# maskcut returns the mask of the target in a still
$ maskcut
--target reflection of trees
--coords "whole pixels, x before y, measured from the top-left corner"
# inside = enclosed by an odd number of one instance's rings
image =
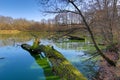
[[[0,47],[9,45],[13,45],[14,47],[15,43],[15,40],[13,40],[15,39],[11,40],[7,39],[9,40],[1,40],[0,43]]]
[[[0,37],[0,46],[2,46],[13,45],[13,46],[17,43],[29,41],[29,40],[33,37],[28,35],[28,34],[21,33],[19,34],[1,34]]]
[[[37,36],[39,38],[45,38],[46,37],[48,33],[42,33],[42,34],[39,32],[21,32],[17,34],[0,34],[0,48],[2,46],[13,45],[13,47],[16,43],[20,43],[23,42],[21,43],[29,41],[35,37],[31,34],[33,34]]]
[[[60,43],[55,43],[57,47],[67,50],[70,50],[68,49],[73,50],[80,50],[84,48],[82,47],[86,44],[83,42],[64,42]]]
[[[31,54],[31,55],[35,60],[37,64],[41,67],[42,67],[43,71],[44,69],[44,75],[45,73],[46,80],[59,80],[59,77],[54,75],[52,71],[52,69],[47,58],[43,58],[42,55],[29,53]]]

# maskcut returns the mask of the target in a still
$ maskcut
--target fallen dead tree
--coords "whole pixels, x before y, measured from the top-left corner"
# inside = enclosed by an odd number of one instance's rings
[[[63,55],[52,47],[49,46],[39,45],[40,46],[36,49],[40,50],[35,52],[43,52],[45,55],[49,60],[52,65],[52,71],[57,75],[63,80],[87,80],[80,72],[80,71],[75,68]],[[22,48],[28,51],[34,51],[34,48],[33,50],[30,48],[32,47],[27,44],[24,44],[20,46],[22,47]],[[35,54],[37,53],[32,53]]]

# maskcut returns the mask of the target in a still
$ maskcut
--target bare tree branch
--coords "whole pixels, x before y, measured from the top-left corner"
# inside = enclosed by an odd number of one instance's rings
[[[85,18],[82,13],[80,9],[76,6],[72,0],[69,0],[69,1],[78,11],[82,18],[84,23],[86,24],[84,25],[88,28],[87,29],[91,36],[91,38],[93,42],[96,49],[99,53],[110,65],[115,66],[116,66],[116,63],[115,62],[111,60],[103,54],[103,53],[99,48],[96,43],[95,39],[91,30],[88,24],[85,19]]]

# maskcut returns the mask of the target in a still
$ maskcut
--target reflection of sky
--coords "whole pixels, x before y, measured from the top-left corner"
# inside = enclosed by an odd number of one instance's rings
[[[37,63],[36,64],[34,60],[27,51],[23,50],[20,46],[3,46],[5,47],[0,47],[0,57],[4,57],[4,59],[1,59],[0,62],[0,80],[38,80],[40,79],[45,80],[44,74],[42,69]],[[37,67],[37,69],[35,68],[31,68],[32,66]],[[33,64],[34,62],[34,66]]]

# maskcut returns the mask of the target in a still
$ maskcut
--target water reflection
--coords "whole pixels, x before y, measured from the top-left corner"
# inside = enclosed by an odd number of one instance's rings
[[[18,43],[26,43],[26,42],[31,40],[35,38],[33,37],[35,36],[37,36],[39,38],[45,39],[43,38],[47,37],[48,34],[47,33],[33,32],[19,32],[21,33],[13,34],[0,34],[0,47],[5,46],[15,46],[15,44],[18,45],[20,44]],[[16,43],[17,43],[18,44],[16,44]],[[34,36],[33,36],[33,35],[34,35]]]
[[[34,77],[32,76],[28,79],[20,79],[23,80],[29,80],[30,78],[34,78],[39,75],[41,76],[39,73],[38,75],[39,71],[40,71],[42,75],[44,75],[45,75],[46,79],[49,80],[57,79],[58,78],[52,75],[51,70],[48,59],[47,58],[43,58],[38,54],[39,55],[34,55],[30,53],[30,55],[29,56],[25,56],[28,54],[22,50],[21,49],[20,47],[16,47],[19,49],[14,48],[18,45],[22,45],[20,44],[27,43],[32,44],[33,42],[34,36],[29,33],[19,33],[21,34],[4,35],[0,35],[0,57],[4,57],[5,55],[5,59],[0,60],[0,61],[3,61],[3,62],[0,63],[0,66],[4,66],[1,64],[5,62],[4,61],[2,60],[7,60],[8,58],[12,58],[7,62],[14,62],[14,63],[9,64],[7,63],[3,64],[7,66],[8,67],[4,67],[5,70],[9,70],[8,71],[4,71],[4,73],[2,72],[0,76],[1,78],[1,75],[5,74],[4,77],[7,73],[6,72],[12,73],[11,67],[13,68],[12,64],[16,66],[15,68],[15,72],[19,72],[25,69],[23,68],[20,70],[21,67],[19,67],[21,65],[25,65],[25,63],[28,67],[30,63],[32,63],[34,62],[31,62],[31,58],[28,57],[31,55],[33,60],[34,57],[34,61],[43,69],[44,73],[44,74],[43,74],[40,70],[34,73],[33,74],[35,74]],[[39,38],[43,39],[41,41],[42,44],[51,44],[56,49],[64,55],[73,65],[81,71],[84,75],[88,77],[94,74],[97,68],[97,67],[94,60],[87,62],[82,62],[90,56],[88,55],[82,56],[80,56],[85,54],[84,51],[87,51],[89,47],[90,48],[92,49],[89,45],[84,42],[53,42],[46,39],[45,41],[45,37],[46,38],[48,34],[44,33],[32,33],[34,34]],[[22,76],[26,77],[27,72],[26,71],[25,76],[23,74]],[[24,58],[24,59],[28,61],[20,60]],[[31,70],[27,69],[29,73],[30,73],[29,71]],[[18,73],[13,73],[14,75]],[[3,68],[3,67],[1,68],[2,70]],[[6,76],[7,77],[9,74]],[[33,80],[35,79],[30,79]],[[17,61],[15,62],[13,61]],[[16,65],[14,64],[18,64]],[[18,67],[17,65],[19,65]],[[32,71],[30,72],[32,73]],[[18,75],[17,77],[19,77]],[[7,78],[6,80],[8,80]],[[38,80],[37,78],[36,80]],[[12,56],[14,57],[11,57]],[[10,79],[10,76],[9,77]]]
[[[83,50],[83,46],[86,44],[83,42],[63,42],[59,43],[55,43],[57,47],[67,50]]]

